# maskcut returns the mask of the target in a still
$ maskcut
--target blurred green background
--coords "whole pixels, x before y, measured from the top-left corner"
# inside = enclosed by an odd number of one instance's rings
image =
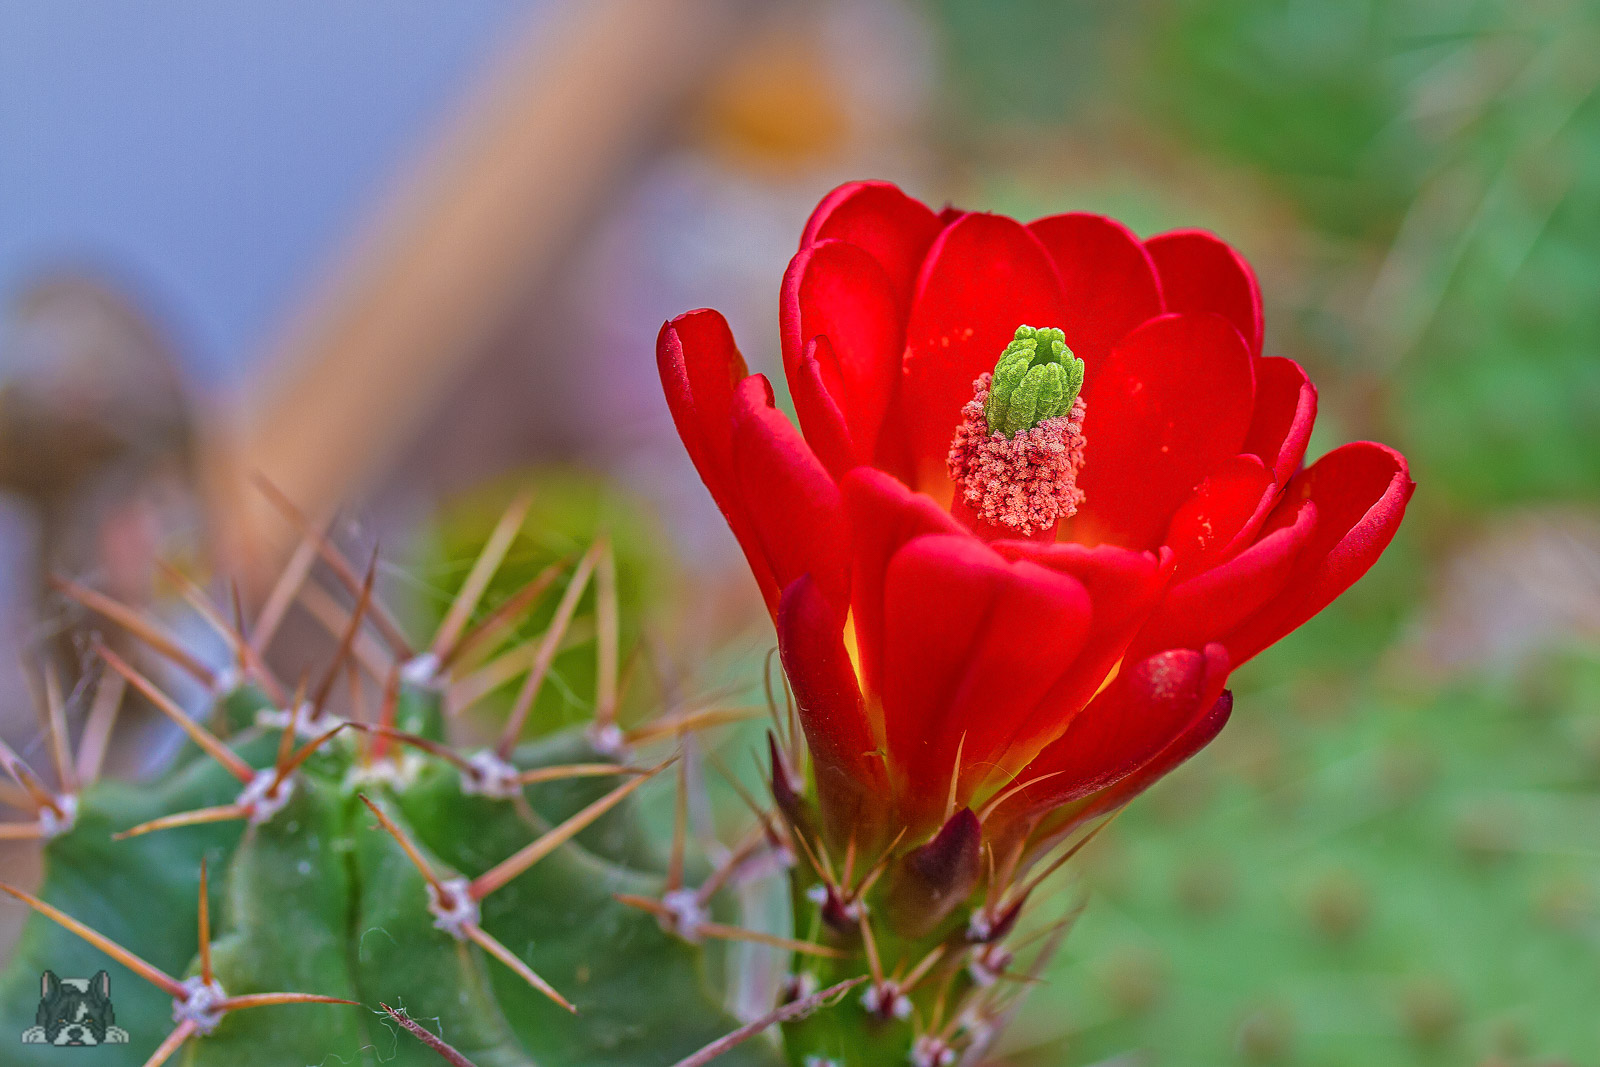
[[[0,107],[0,124],[37,148],[0,165],[0,190],[20,211],[0,247],[0,277],[16,297],[8,319],[0,429],[35,411],[108,420],[113,461],[9,436],[1,528],[11,644],[33,651],[67,629],[35,596],[42,567],[125,578],[125,596],[149,585],[135,559],[208,538],[171,530],[175,492],[228,528],[233,504],[207,487],[205,447],[231,422],[291,420],[304,408],[253,405],[290,365],[338,399],[337,419],[305,419],[316,469],[361,454],[342,481],[301,483],[356,505],[353,539],[417,547],[408,572],[385,575],[421,616],[436,611],[519,470],[561,461],[550,534],[512,553],[521,575],[569,552],[596,515],[619,533],[627,597],[677,599],[653,650],[701,665],[695,685],[756,684],[770,634],[731,542],[673,438],[648,360],[661,319],[695,305],[725,309],[754,368],[775,371],[777,283],[806,213],[826,188],[851,177],[890,177],[925,199],[1028,216],[1103,210],[1145,235],[1184,225],[1213,228],[1253,262],[1266,300],[1268,351],[1301,360],[1322,392],[1312,456],[1356,437],[1384,440],[1409,456],[1418,489],[1400,537],[1372,573],[1321,617],[1236,675],[1237,712],[1221,740],[1122,816],[1062,882],[1061,911],[1088,893],[1089,908],[1014,1025],[1004,1062],[1031,1067],[1209,1067],[1215,1065],[1570,1067],[1600,1063],[1600,92],[1600,4],[1575,0],[818,0],[814,3],[548,3],[405,7],[381,50],[361,43],[382,12],[286,13],[269,34],[221,21],[174,32],[182,5],[167,5],[141,50],[94,38],[131,65],[118,94],[40,56],[79,54],[94,14],[1,13],[32,33],[26,109]],[[419,172],[474,149],[436,134],[437,114],[481,115],[470,88],[524,21],[535,44],[571,49],[582,84],[605,57],[612,80],[682,64],[677,80],[610,100],[585,91],[569,145],[532,144],[541,157],[581,156],[625,112],[631,139],[577,185],[527,170],[511,203],[554,203],[564,228],[553,237],[520,217],[524,259],[469,256],[479,288],[498,295],[430,341],[411,408],[362,409],[381,375],[339,379],[337,347],[269,345],[299,308],[338,305],[338,249],[386,218],[405,262],[407,217],[374,175]],[[558,18],[630,8],[675,10],[717,44],[631,64],[626,39],[563,37]],[[35,326],[85,319],[83,295],[30,301],[40,267],[69,253],[94,285],[142,295],[147,332],[98,307],[94,337]],[[71,138],[131,98],[151,136],[119,142],[113,176]],[[588,658],[572,655],[539,709],[551,724],[585,711]],[[96,406],[63,407],[48,385],[82,363]],[[152,361],[169,369],[184,403],[149,400]],[[254,62],[173,66],[222,43]],[[138,335],[141,363],[94,362]],[[364,429],[357,446],[320,430],[329,421]],[[25,715],[6,730],[39,752]],[[615,499],[592,487],[596,471],[624,488]],[[414,167],[393,146],[428,145]]]

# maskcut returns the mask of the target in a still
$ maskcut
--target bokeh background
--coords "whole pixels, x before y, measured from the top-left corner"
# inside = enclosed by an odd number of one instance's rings
[[[1089,909],[1010,1034],[1006,1063],[1021,1065],[1582,1065],[1600,1062],[1600,180],[1600,7],[1591,0],[460,0],[280,0],[272,4],[0,2],[0,728],[17,750],[46,762],[29,687],[38,662],[81,663],[82,621],[49,592],[45,575],[60,571],[161,606],[156,555],[265,584],[291,536],[243,485],[260,471],[315,513],[341,505],[341,535],[386,546],[388,593],[421,615],[435,609],[506,484],[537,468],[554,527],[599,508],[637,536],[638,595],[677,599],[658,639],[720,681],[751,684],[771,639],[736,550],[673,436],[654,370],[651,344],[662,319],[703,304],[726,311],[754,369],[777,370],[777,282],[811,205],[840,180],[884,176],[925,199],[1018,214],[1102,210],[1145,234],[1190,224],[1212,228],[1250,258],[1263,284],[1269,351],[1301,360],[1322,390],[1313,454],[1367,436],[1403,449],[1419,486],[1407,523],[1379,567],[1323,616],[1237,675],[1238,713],[1218,743],[1121,817],[1058,890],[1064,907],[1087,892]],[[134,774],[161,736],[131,713],[111,763]],[[0,850],[8,877],[32,877],[33,854]]]

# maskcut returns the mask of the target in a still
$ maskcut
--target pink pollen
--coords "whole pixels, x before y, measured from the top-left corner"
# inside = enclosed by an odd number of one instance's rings
[[[1055,526],[1059,521],[1074,514],[1085,497],[1075,480],[1084,460],[1083,421],[1086,407],[1080,395],[1067,415],[1046,420],[1009,438],[989,432],[984,409],[993,376],[986,371],[974,383],[974,398],[962,407],[962,416],[947,458],[948,469],[966,505],[988,524],[1015,528],[1023,538]]]

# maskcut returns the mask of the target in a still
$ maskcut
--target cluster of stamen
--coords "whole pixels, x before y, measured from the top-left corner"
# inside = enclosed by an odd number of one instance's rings
[[[1045,419],[1010,436],[991,432],[985,409],[994,375],[985,372],[974,383],[974,398],[966,404],[947,459],[949,472],[965,504],[989,525],[1013,527],[1023,537],[1045,529],[1074,514],[1085,497],[1075,481],[1084,461],[1085,438],[1082,430],[1086,404],[1081,396],[1074,399],[1069,414]]]

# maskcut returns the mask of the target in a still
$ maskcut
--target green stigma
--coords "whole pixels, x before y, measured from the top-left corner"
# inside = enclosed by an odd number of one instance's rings
[[[1070,412],[1082,386],[1085,364],[1066,346],[1063,331],[1053,328],[1036,329],[1022,324],[997,361],[985,408],[989,431],[1009,437],[1034,427],[1044,420],[1065,415]]]

